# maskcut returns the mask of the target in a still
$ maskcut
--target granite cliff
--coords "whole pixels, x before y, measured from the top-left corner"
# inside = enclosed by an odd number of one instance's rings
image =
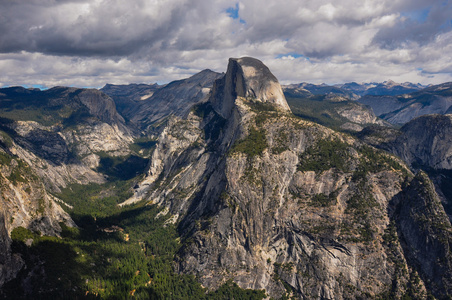
[[[19,271],[27,267],[20,255],[11,252],[11,232],[16,228],[25,228],[40,235],[49,236],[60,236],[62,223],[70,227],[76,226],[70,216],[62,207],[67,209],[71,207],[54,195],[71,184],[102,183],[106,181],[105,175],[97,170],[100,160],[100,153],[108,153],[119,156],[129,154],[128,146],[132,141],[131,130],[125,126],[124,119],[116,111],[114,101],[106,95],[96,90],[92,90],[58,87],[44,91],[15,87],[0,90],[0,103],[2,107],[0,125],[0,237],[1,243],[0,266],[0,285],[16,276]]]
[[[400,159],[362,143],[358,140],[293,116],[274,77],[260,61],[250,58],[230,59],[227,73],[215,83],[209,100],[194,107],[186,118],[173,117],[159,137],[146,178],[136,188],[135,195],[123,204],[145,200],[162,207],[162,214],[170,216],[169,221],[177,224],[183,238],[183,246],[176,259],[178,272],[196,275],[204,286],[214,289],[231,278],[242,288],[265,289],[272,298],[293,295],[302,298],[336,299],[392,297],[398,298],[407,295],[424,298],[429,290],[440,296],[448,295],[448,269],[441,270],[437,275],[447,288],[432,289],[429,285],[432,279],[410,256],[413,249],[402,244],[401,233],[407,239],[412,238],[411,233],[428,240],[428,232],[406,232],[406,227],[397,223],[398,204],[403,203],[402,219],[410,211],[418,209],[406,201],[396,200],[408,193],[406,184],[412,181],[413,175]],[[442,237],[430,236],[434,241]],[[439,205],[439,213],[445,214]],[[442,254],[434,254],[439,260]]]

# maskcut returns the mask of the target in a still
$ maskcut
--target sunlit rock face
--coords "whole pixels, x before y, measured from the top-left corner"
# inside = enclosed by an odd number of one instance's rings
[[[216,81],[214,85],[211,100],[212,104],[223,117],[228,118],[231,114],[237,98],[240,97],[251,99],[265,103],[270,103],[275,104],[281,111],[291,111],[284,96],[282,89],[278,81],[268,68],[260,61],[254,58],[248,57],[242,58],[230,58],[226,75],[222,78]]]

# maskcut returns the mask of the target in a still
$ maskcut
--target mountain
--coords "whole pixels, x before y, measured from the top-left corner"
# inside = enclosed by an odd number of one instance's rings
[[[358,94],[354,93],[358,90],[346,89],[342,88],[342,86],[331,86],[326,84],[322,84],[318,85],[304,82],[299,84],[292,84],[284,86],[283,87],[284,90],[287,90],[293,93],[295,92],[298,94],[303,93],[306,95],[325,95],[332,94],[345,97],[352,99],[356,99]]]
[[[305,83],[287,85],[282,88],[286,89],[302,91],[303,90],[308,92],[313,95],[326,95],[331,94],[345,97],[354,100],[356,100],[365,95],[394,96],[416,92],[426,87],[420,84],[415,84],[407,82],[403,83],[397,83],[391,80],[380,83],[358,83],[354,82],[348,83],[331,85],[323,84],[314,84],[303,82]]]
[[[121,115],[130,118],[131,116],[131,111],[139,102],[147,99],[153,95],[161,86],[157,84],[137,84],[121,85],[107,84],[99,90],[111,97],[115,102],[116,108]]]
[[[415,166],[424,166],[435,169],[452,169],[452,115],[447,114],[445,115],[425,115],[414,119],[406,124],[400,129],[401,133],[393,143],[394,152],[405,161]]]
[[[312,121],[337,130],[359,131],[372,124],[378,124],[384,126],[389,126],[389,124],[376,117],[372,110],[366,106],[356,101],[350,99],[349,95],[329,93],[325,95],[320,93],[315,95],[305,89],[301,89],[292,85],[283,88],[286,99],[294,114],[305,119]]]
[[[445,83],[439,85],[431,86],[427,88],[408,94],[396,96],[370,96],[368,95],[361,98],[358,101],[372,108],[372,109],[376,115],[393,124],[402,125],[419,116],[430,114],[444,114],[452,112],[450,108],[452,105],[452,83]]]
[[[377,95],[381,96],[388,95],[393,96],[405,94],[418,91],[426,87],[420,84],[415,84],[407,82],[403,83],[397,83],[391,80],[380,83],[366,83],[358,84],[354,82],[337,85],[335,85],[343,90],[351,92],[361,97],[367,95]]]
[[[349,83],[330,86],[325,84],[317,85],[305,83],[288,85],[283,87],[285,93],[288,100],[289,105],[296,107],[297,115],[333,128],[338,129],[346,123],[345,118],[351,123],[346,125],[347,129],[354,128],[356,132],[363,128],[363,122],[356,122],[346,116],[337,113],[338,101],[342,107],[349,105],[354,101],[362,105],[359,109],[356,104],[348,109],[356,113],[360,111],[361,119],[365,119],[367,124],[375,124],[377,119],[369,116],[375,115],[393,125],[400,126],[419,116],[431,114],[446,114],[452,112],[451,83],[445,83],[438,85],[425,87],[419,84],[406,83],[400,84],[389,80],[382,83]],[[381,120],[376,123],[383,124]],[[369,108],[373,111],[369,114]]]
[[[428,287],[429,275],[414,266],[424,263],[423,258],[415,255],[409,256],[402,239],[411,239],[413,234],[425,239],[434,238],[433,248],[439,236],[431,235],[417,223],[411,227],[420,229],[416,232],[400,231],[397,222],[418,209],[410,205],[410,190],[423,191],[423,185],[414,180],[408,168],[398,159],[368,146],[349,136],[338,133],[317,124],[299,119],[292,115],[276,82],[261,62],[250,58],[229,60],[227,75],[215,82],[209,101],[198,106],[185,118],[173,118],[159,138],[146,176],[127,203],[148,199],[152,203],[161,206],[169,221],[177,223],[184,242],[177,258],[179,272],[193,274],[209,289],[216,289],[223,283],[233,279],[241,288],[265,289],[272,298],[290,294],[311,298],[333,298],[386,297],[411,293],[419,296],[427,283],[427,288],[437,294],[450,293],[450,287],[446,279],[450,271],[449,266],[435,274],[435,282],[446,281],[436,288]],[[450,240],[450,223],[443,208],[440,204],[435,212],[446,229],[444,239]],[[429,205],[438,198],[423,199],[422,205]],[[450,252],[438,254],[445,257],[450,261]],[[398,207],[404,207],[402,216]],[[422,181],[431,184],[427,177]],[[255,82],[261,82],[257,90]]]
[[[277,79],[263,63],[255,58],[230,58],[225,75],[206,70],[189,78],[158,87],[108,85],[103,88],[111,97],[101,91],[60,87],[44,91],[23,88],[1,89],[0,176],[2,181],[0,199],[0,298],[74,298],[225,299],[299,298],[304,299],[409,299],[446,298],[452,296],[452,230],[448,191],[444,187],[442,168],[448,167],[447,137],[449,124],[445,116],[410,122],[399,130],[385,126],[362,104],[337,94],[315,95],[303,87],[282,88]],[[353,135],[337,131],[312,121],[318,114],[331,116],[331,124],[372,125]],[[414,162],[424,158],[431,170],[421,170]],[[322,104],[321,113],[307,108]]]
[[[133,133],[130,128],[126,126],[124,119],[116,110],[114,101],[104,93],[94,89],[83,89],[60,87],[56,87],[45,91],[17,88],[0,89],[0,105],[2,109],[0,113],[0,128],[13,142],[14,151],[19,158],[27,162],[53,191],[58,191],[71,183],[105,182],[105,176],[93,170],[100,166],[102,154],[107,153],[116,157],[124,157],[130,154],[129,146],[133,141]]]
[[[201,101],[207,97],[209,93],[214,81],[222,75],[207,69],[196,74],[189,78],[172,82],[156,91],[148,98],[140,102],[130,112],[127,116],[130,120],[144,130],[148,130],[150,125],[164,121],[170,115],[183,116],[187,114],[193,105]]]

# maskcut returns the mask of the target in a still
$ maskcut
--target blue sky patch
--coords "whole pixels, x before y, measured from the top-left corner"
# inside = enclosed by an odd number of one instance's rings
[[[238,19],[239,17],[239,6],[237,2],[234,9],[234,7],[230,7],[226,9],[227,14],[228,12],[229,17],[233,18],[234,19]]]
[[[226,13],[233,19],[236,20],[238,19],[240,23],[245,24],[247,23],[244,20],[240,18],[239,13],[239,4],[237,3],[236,2],[235,7],[230,7],[226,9]]]
[[[423,9],[409,12],[403,13],[402,14],[402,15],[420,23],[425,23],[427,19],[431,9],[431,7],[430,7]]]
[[[301,57],[306,59],[309,60],[309,57],[307,57],[301,54],[294,52],[289,52],[291,53],[280,54],[275,57],[278,59],[285,57],[292,56],[294,58],[299,58]]]

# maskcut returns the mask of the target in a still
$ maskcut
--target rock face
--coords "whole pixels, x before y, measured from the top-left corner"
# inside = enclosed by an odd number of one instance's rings
[[[338,133],[317,124],[301,120],[292,115],[275,80],[258,59],[230,59],[227,73],[223,78],[216,81],[209,101],[195,106],[186,118],[172,117],[162,132],[152,158],[147,176],[137,188],[135,196],[128,203],[144,199],[164,207],[162,214],[172,214],[170,220],[179,224],[183,245],[177,260],[177,271],[184,273],[195,274],[204,286],[213,290],[230,278],[241,287],[266,290],[271,297],[295,295],[307,299],[344,299],[400,297],[405,294],[421,298],[425,291],[424,282],[430,282],[430,274],[415,284],[410,282],[424,269],[410,265],[399,238],[394,212],[396,200],[404,190],[405,182],[411,181],[412,175],[399,159],[364,144],[349,136]],[[442,270],[436,275],[444,281],[449,274],[447,270]],[[442,296],[448,294],[448,290],[436,289],[435,294]],[[408,209],[412,209],[409,202],[401,201]]]
[[[99,90],[111,97],[115,102],[117,111],[123,116],[129,119],[133,116],[132,112],[140,102],[150,98],[161,86],[157,84],[137,84],[121,85],[107,84]]]
[[[59,206],[58,199],[47,193],[41,180],[28,164],[24,161],[11,153],[6,152],[0,147],[0,184],[1,188],[0,199],[0,287],[5,282],[15,277],[18,271],[23,267],[24,263],[20,257],[12,254],[10,247],[10,234],[13,229],[20,226],[47,235],[57,235],[61,230],[59,223],[62,222],[69,226],[75,226],[69,215]]]
[[[359,103],[354,103],[343,107],[337,108],[336,111],[339,115],[350,121],[341,125],[341,129],[347,129],[355,131],[361,131],[365,125],[376,124],[382,126],[389,126],[386,122],[381,119],[377,118],[373,112],[366,107],[358,104]]]
[[[9,109],[1,112],[0,129],[4,131],[4,137],[10,140],[9,150],[27,163],[44,181],[47,187],[57,192],[71,183],[100,183],[105,182],[105,176],[96,172],[100,160],[99,153],[106,153],[113,156],[124,156],[131,153],[127,146],[133,142],[133,131],[126,126],[124,118],[116,110],[114,101],[107,95],[97,90],[57,87],[44,91],[29,90],[21,88],[0,89],[0,104]]]
[[[20,270],[24,263],[20,257],[14,256],[11,252],[11,241],[6,227],[7,223],[5,219],[5,215],[1,206],[0,208],[0,269],[0,287],[9,280],[13,279]]]
[[[215,83],[214,89],[212,95],[211,102],[213,106],[220,115],[225,118],[229,118],[235,105],[235,101],[238,97],[254,99],[261,102],[274,104],[283,111],[291,111],[286,101],[281,87],[276,78],[262,62],[256,59],[248,57],[238,59],[230,58],[226,75]]]
[[[401,135],[391,143],[392,151],[408,163],[420,166],[425,166],[436,169],[452,169],[452,115],[426,115],[412,120],[401,128]]]
[[[399,206],[397,219],[402,237],[404,241],[404,246],[407,257],[415,265],[419,266],[420,273],[424,280],[431,282],[430,286],[435,294],[452,295],[452,228],[451,223],[438,197],[435,192],[435,188],[425,173],[420,172],[401,196],[401,200]]]
[[[187,79],[172,82],[165,86],[155,91],[152,96],[140,102],[131,112],[129,118],[133,122],[142,129],[147,130],[150,125],[161,122],[170,115],[175,115],[181,117],[186,116],[193,105],[207,98],[214,81],[222,75],[210,70],[205,70]]]

